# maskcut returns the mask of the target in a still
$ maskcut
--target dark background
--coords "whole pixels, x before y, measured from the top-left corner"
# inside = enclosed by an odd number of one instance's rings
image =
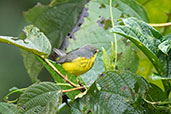
[[[2,43],[0,43],[0,101],[2,101],[2,98],[7,94],[9,89],[13,87],[22,88],[29,86],[31,83],[31,81],[27,73],[23,63],[23,59],[20,53],[20,49],[14,46]],[[23,12],[28,10],[28,9],[33,7],[36,3],[41,1],[42,4],[49,4],[47,3],[51,0],[0,0],[0,35],[3,36],[18,36],[24,26],[29,24],[30,23],[26,22],[23,16]],[[40,76],[41,75],[46,75],[46,72],[41,72]]]

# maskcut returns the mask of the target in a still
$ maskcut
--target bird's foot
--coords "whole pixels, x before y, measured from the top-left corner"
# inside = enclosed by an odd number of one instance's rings
[[[69,80],[68,79],[67,73],[64,78],[65,83],[67,81],[65,80]]]
[[[83,87],[83,84],[79,81],[81,80],[78,80],[78,84],[82,87]]]

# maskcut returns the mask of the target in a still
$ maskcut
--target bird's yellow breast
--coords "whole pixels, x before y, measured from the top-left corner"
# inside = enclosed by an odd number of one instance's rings
[[[68,72],[73,75],[78,76],[85,73],[92,68],[93,65],[96,57],[97,53],[96,54],[89,59],[88,59],[84,57],[79,57],[70,62],[66,62],[62,64],[62,67]]]

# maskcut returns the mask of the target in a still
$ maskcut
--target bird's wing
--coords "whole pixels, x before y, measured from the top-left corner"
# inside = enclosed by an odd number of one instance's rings
[[[59,61],[58,59],[57,62],[57,63],[61,63],[59,64],[66,62],[70,62],[75,59],[79,57],[84,57],[90,59],[94,54],[82,48],[79,49],[74,51],[73,51],[69,53],[65,56],[64,57],[60,57]]]
[[[67,53],[66,55],[65,51],[58,49],[54,48],[53,51],[56,55],[56,60],[55,58],[56,63],[60,63],[59,64],[64,62],[66,58]]]
[[[66,55],[65,51],[55,48],[53,48],[53,52],[54,52],[58,55],[56,56],[62,57],[66,56]]]

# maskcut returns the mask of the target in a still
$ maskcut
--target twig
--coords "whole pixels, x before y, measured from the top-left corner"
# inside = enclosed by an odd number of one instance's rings
[[[62,90],[63,93],[69,92],[77,90],[86,89],[83,87],[76,87],[78,88],[74,88],[66,90]]]
[[[48,59],[45,59],[45,61],[55,72],[67,82],[75,88],[79,87],[78,86],[69,80],[65,78],[65,76],[59,72],[53,64],[48,61]]]
[[[167,23],[154,24],[149,23],[150,26],[157,27],[164,27],[171,26],[171,22]]]

